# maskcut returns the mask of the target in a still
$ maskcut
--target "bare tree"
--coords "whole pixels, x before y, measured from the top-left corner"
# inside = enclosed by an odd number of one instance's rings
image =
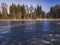
[[[5,19],[3,18],[8,18],[7,13],[8,15],[7,10],[7,4],[5,3],[1,3],[2,9],[2,18]]]

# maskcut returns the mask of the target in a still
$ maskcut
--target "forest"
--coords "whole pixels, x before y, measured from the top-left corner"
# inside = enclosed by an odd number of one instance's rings
[[[28,5],[23,5],[25,4],[21,5],[19,4],[17,5],[13,3],[9,6],[9,10],[8,8],[7,10],[8,5],[5,3],[1,3],[0,18],[1,19],[38,19],[42,18],[43,20],[45,18],[50,19],[48,18],[54,19],[52,18],[56,19],[54,18],[60,18],[60,5],[56,4],[55,6],[51,7],[50,6],[50,11],[46,13],[46,12],[43,11],[41,6],[37,4],[36,8],[35,6],[34,8],[32,4],[29,8]],[[9,12],[9,13],[8,14],[8,12]]]

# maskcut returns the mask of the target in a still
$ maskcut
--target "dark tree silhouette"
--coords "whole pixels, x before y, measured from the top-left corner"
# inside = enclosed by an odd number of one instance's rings
[[[47,13],[47,17],[54,18],[60,18],[60,5],[56,5],[56,6],[50,8],[50,12]]]

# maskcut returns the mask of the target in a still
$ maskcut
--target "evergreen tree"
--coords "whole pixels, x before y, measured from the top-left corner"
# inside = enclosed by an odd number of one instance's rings
[[[56,5],[56,6],[51,7],[49,12],[47,13],[47,17],[56,18],[60,18],[60,5]]]
[[[24,3],[22,7],[21,5],[21,18],[25,18],[26,11],[25,8]]]
[[[30,10],[30,16],[32,20],[33,17],[33,5],[31,5]]]
[[[0,10],[0,19],[2,19],[2,15]]]
[[[17,8],[17,14],[16,18],[21,19],[21,7],[18,3]]]
[[[37,17],[37,9],[35,7],[34,12],[34,16],[33,16],[35,20]]]
[[[12,3],[12,6],[11,4],[9,9],[11,10],[9,11],[10,13],[11,18],[16,18],[17,13],[17,9],[15,4]]]
[[[42,16],[42,11],[41,13],[42,9],[41,6],[37,5],[37,18],[43,17]]]

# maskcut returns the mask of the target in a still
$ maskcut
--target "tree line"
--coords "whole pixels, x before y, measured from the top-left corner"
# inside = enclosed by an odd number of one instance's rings
[[[51,7],[49,12],[47,14],[47,18],[60,18],[60,5],[56,5],[52,7]]]
[[[56,5],[50,8],[50,11],[46,13],[43,11],[41,6],[39,5],[36,6],[38,7],[33,7],[33,6],[32,4],[29,8],[28,6],[23,4],[24,5],[17,4],[19,5],[16,5],[12,3],[13,4],[9,6],[9,12],[8,14],[7,8],[7,4],[6,3],[2,3],[1,6],[2,10],[1,8],[0,15],[0,19],[35,19],[40,18],[38,19],[43,18],[60,18],[60,5]]]

